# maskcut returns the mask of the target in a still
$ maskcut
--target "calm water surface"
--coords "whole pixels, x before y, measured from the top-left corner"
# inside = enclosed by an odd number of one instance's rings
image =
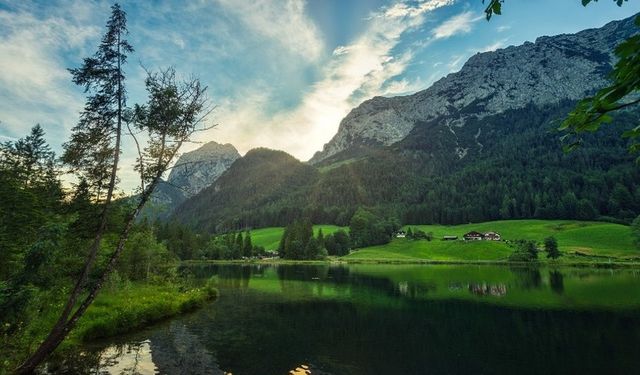
[[[637,374],[640,370],[640,270],[617,270],[518,268],[486,266],[362,265],[340,266],[256,266],[224,265],[191,267],[187,270],[197,280],[214,279],[220,291],[219,299],[197,312],[171,320],[133,334],[90,345],[62,366],[53,364],[52,371],[60,373],[149,374],[409,374]]]

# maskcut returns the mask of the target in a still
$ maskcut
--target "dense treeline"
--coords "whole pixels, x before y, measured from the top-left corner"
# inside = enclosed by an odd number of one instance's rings
[[[303,220],[299,221],[295,221],[291,224],[286,226],[278,249],[278,253],[280,257],[285,259],[304,260],[322,259],[328,255],[324,246],[324,238],[321,232],[315,237],[313,231],[313,226],[309,220]]]
[[[361,208],[356,211],[350,221],[350,237],[353,247],[356,248],[385,244],[390,242],[393,235],[400,227],[399,222],[393,218],[387,219],[381,216],[377,215],[370,211]]]
[[[640,214],[640,172],[627,150],[628,140],[619,137],[619,129],[636,125],[640,119],[638,112],[622,112],[614,119],[618,126],[584,138],[580,149],[567,154],[563,153],[559,134],[554,130],[572,106],[572,102],[562,102],[556,105],[542,108],[532,105],[493,116],[470,121],[454,133],[441,123],[445,118],[418,124],[407,138],[389,147],[372,147],[349,150],[332,158],[331,162],[314,167],[306,165],[283,153],[264,149],[252,151],[233,165],[214,186],[202,192],[178,209],[174,218],[198,230],[213,233],[251,227],[284,226],[296,220],[308,218],[311,222],[347,226],[359,207],[379,210],[405,224],[424,223],[455,224],[503,219],[521,219],[525,218],[599,220],[629,223]]]
[[[36,125],[27,136],[16,141],[0,144],[0,232],[0,313],[3,323],[0,329],[0,339],[6,346],[6,354],[21,356],[39,339],[40,329],[46,329],[38,319],[55,312],[65,293],[71,286],[82,268],[84,259],[98,224],[98,218],[103,206],[96,201],[87,182],[81,179],[70,191],[65,191],[59,178],[62,173],[56,157],[44,139],[44,130]],[[181,255],[176,244],[156,238],[159,229],[145,222],[135,224],[109,283],[110,287],[117,289],[130,282],[167,283],[178,283],[177,265]],[[127,200],[121,200],[114,203],[110,211],[102,246],[98,255],[98,271],[102,268],[124,225],[127,213],[131,209]],[[164,225],[164,229],[171,233],[172,227]],[[88,282],[94,282],[96,275],[92,274]]]
[[[278,254],[282,259],[305,260],[323,259],[328,255],[341,256],[349,254],[350,250],[370,246],[389,243],[400,227],[399,223],[394,218],[386,218],[382,215],[359,207],[350,220],[349,233],[343,230],[339,230],[325,237],[321,230],[314,236],[312,223],[309,219],[297,220],[285,228],[278,250]]]
[[[197,233],[189,227],[176,222],[164,222],[157,220],[154,225],[155,234],[160,242],[173,254],[174,254],[181,260],[233,260],[256,257],[262,257],[267,255],[264,247],[253,245],[250,231],[244,231],[230,232],[218,235],[212,235]]]
[[[69,191],[63,191],[59,177],[62,172],[59,168],[56,157],[44,139],[44,132],[38,124],[29,135],[14,142],[7,142],[0,145],[0,241],[0,280],[5,288],[10,281],[44,277],[56,279],[73,276],[78,270],[83,251],[98,225],[96,218],[101,206],[93,197],[86,182],[82,179]],[[177,251],[179,246],[169,249],[156,236],[162,230],[156,230],[145,221],[135,225],[125,256],[130,260],[122,260],[118,271],[126,277],[140,279],[137,268],[155,269],[153,265],[140,264],[140,259],[148,259],[147,253],[153,253],[165,259],[169,263],[182,254]],[[111,211],[107,225],[107,241],[122,229],[129,204],[125,199],[117,202]],[[164,232],[172,233],[173,227],[163,223]]]
[[[568,103],[544,111],[532,106],[467,125],[471,134],[480,126],[491,142],[485,141],[482,151],[469,155],[470,161],[448,174],[443,174],[424,182],[424,195],[404,211],[405,222],[450,224],[501,219],[518,219],[525,218],[593,220],[598,219],[629,222],[640,213],[640,192],[638,184],[640,172],[626,149],[627,143],[614,128],[597,135],[585,137],[582,148],[568,154],[563,154],[557,132],[553,132],[554,120],[563,118]],[[615,120],[620,124],[632,125],[639,120],[637,113],[623,113]]]

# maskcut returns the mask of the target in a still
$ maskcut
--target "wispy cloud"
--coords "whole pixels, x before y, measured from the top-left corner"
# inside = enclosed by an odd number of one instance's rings
[[[426,15],[433,10],[453,3],[453,0],[433,0],[429,1],[399,2],[389,7],[385,7],[370,15],[366,29],[352,43],[335,48],[327,61],[318,58],[318,63],[324,65],[320,72],[320,78],[303,93],[301,101],[296,107],[271,114],[260,109],[268,106],[269,89],[263,87],[253,90],[241,91],[241,95],[221,105],[216,118],[222,125],[211,134],[236,145],[243,151],[259,145],[286,150],[302,160],[306,160],[335,134],[341,119],[355,106],[372,96],[401,94],[416,91],[421,81],[405,79],[394,79],[405,71],[413,59],[413,51],[409,49],[397,51],[402,35],[415,29],[424,23]],[[275,36],[283,31],[273,31]]]
[[[81,98],[74,93],[61,51],[68,52],[82,50],[87,40],[96,36],[98,29],[77,24],[78,17],[82,17],[84,8],[74,2],[71,7],[79,11],[75,18],[62,18],[55,14],[51,14],[43,18],[38,17],[26,7],[14,12],[0,9],[0,87],[0,118],[9,133],[20,138],[24,130],[40,122],[49,134],[54,133],[58,138],[74,123],[77,111],[81,108]]]
[[[471,11],[466,11],[464,12],[452,17],[441,24],[433,30],[432,34],[435,39],[443,39],[451,37],[455,35],[467,33],[471,31],[474,23],[484,18],[483,16],[480,16]]]
[[[252,30],[256,35],[275,41],[290,52],[296,54],[305,59],[312,61],[318,59],[324,50],[324,44],[314,23],[309,20],[305,13],[305,2],[301,0],[286,0],[278,1],[260,0],[248,1],[226,0],[216,0],[226,11],[238,17],[242,22],[244,26]]]
[[[494,51],[498,49],[503,48],[506,44],[508,40],[508,38],[503,38],[487,45],[476,48],[470,50],[470,52],[474,53],[478,53]]]

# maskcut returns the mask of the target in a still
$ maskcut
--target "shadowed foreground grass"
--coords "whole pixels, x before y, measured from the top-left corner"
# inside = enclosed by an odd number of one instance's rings
[[[134,284],[129,288],[114,292],[110,291],[99,295],[75,329],[70,339],[83,341],[112,336],[128,332],[176,315],[190,311],[202,306],[208,301],[214,299],[217,295],[217,290],[209,287],[186,289],[175,286],[162,286],[142,284]]]
[[[172,284],[124,283],[116,288],[106,288],[101,292],[74,329],[54,354],[54,356],[64,356],[65,351],[85,341],[126,333],[195,309],[216,298],[218,291],[209,284],[199,287],[188,287]],[[10,373],[34,350],[56,321],[66,295],[62,293],[46,293],[41,296],[38,304],[30,307],[40,312],[36,320],[21,322],[21,327],[11,335],[2,335],[3,342],[0,358],[0,374]]]

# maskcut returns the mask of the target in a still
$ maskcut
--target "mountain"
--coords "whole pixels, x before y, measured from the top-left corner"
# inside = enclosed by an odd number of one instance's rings
[[[586,135],[580,150],[564,155],[557,126],[580,98],[606,85],[608,73],[614,62],[612,53],[617,43],[638,32],[631,18],[575,34],[540,38],[533,43],[475,55],[466,62],[460,72],[448,75],[425,90],[409,96],[371,99],[353,110],[342,122],[336,136],[306,165],[283,153],[264,150],[249,153],[237,162],[210,187],[188,200],[177,209],[174,218],[202,231],[217,232],[238,228],[283,225],[296,218],[309,217],[316,223],[347,224],[356,209],[363,206],[406,223],[430,223],[453,224],[494,220],[527,218],[601,220],[628,222],[640,213],[640,172],[628,150],[629,142],[619,135],[640,122],[640,111],[623,111],[615,115],[614,126],[608,126],[598,133]]]
[[[318,173],[316,169],[301,162],[285,152],[261,148],[251,150],[243,157],[239,159],[218,179],[211,185],[178,207],[173,215],[177,220],[203,230],[212,232],[224,229],[246,227],[250,222],[252,226],[285,225],[297,216],[297,207],[305,206],[309,188],[317,181]],[[263,217],[261,222],[253,217]],[[288,210],[281,210],[280,207],[288,207]],[[293,214],[287,211],[296,211]]]
[[[436,121],[453,135],[472,118],[479,119],[532,104],[541,106],[557,104],[562,100],[577,100],[608,84],[606,73],[610,71],[614,62],[613,49],[617,44],[637,31],[632,17],[621,21],[614,21],[598,29],[590,29],[574,34],[538,38],[534,43],[528,42],[520,46],[513,46],[493,52],[479,53],[469,59],[460,71],[444,77],[425,90],[409,96],[388,98],[374,97],[354,109],[342,120],[338,132],[330,142],[309,161],[314,165],[331,158],[338,159],[335,155],[360,148],[372,146],[388,146],[405,138],[418,123]],[[458,158],[463,158],[470,148],[482,147],[476,142],[459,142],[453,150]]]
[[[234,146],[230,144],[220,144],[212,141],[207,143],[195,150],[181,155],[171,171],[167,181],[171,185],[183,191],[187,197],[193,196],[213,183],[223,172],[227,170],[240,155]]]
[[[158,217],[166,217],[180,204],[216,181],[241,155],[232,144],[221,144],[214,142],[209,142],[195,150],[181,155],[173,167],[166,181],[162,181],[156,188],[150,202],[143,211],[141,216],[154,219]]]

